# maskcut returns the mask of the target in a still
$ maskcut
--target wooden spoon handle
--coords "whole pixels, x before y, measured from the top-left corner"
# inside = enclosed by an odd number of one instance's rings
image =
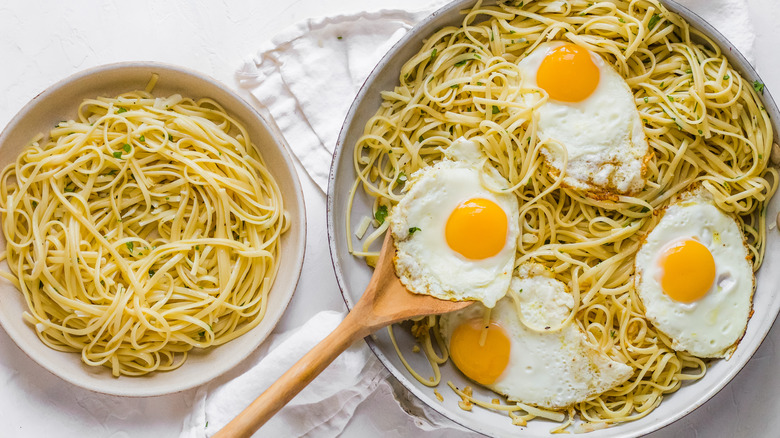
[[[305,355],[243,411],[216,434],[212,438],[249,437],[293,398],[331,363],[338,356],[356,341],[368,335],[370,331],[351,311],[336,329]]]

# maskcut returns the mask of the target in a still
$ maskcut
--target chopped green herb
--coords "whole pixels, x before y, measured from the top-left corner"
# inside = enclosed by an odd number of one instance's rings
[[[133,250],[133,242],[126,242],[126,246],[128,249],[131,254]]]
[[[32,205],[35,209],[38,205],[38,202],[36,201],[32,201]]]
[[[493,105],[492,108],[492,114],[498,114],[500,111],[499,107],[495,105]]]
[[[341,36],[337,36],[338,41],[339,40],[342,40],[344,38]]]
[[[479,86],[483,86],[484,84],[483,82],[479,82],[478,80],[477,85]]]
[[[418,142],[422,143],[424,140],[423,136],[421,135],[420,137],[419,135]]]
[[[430,59],[430,61],[433,61],[437,56],[437,50],[435,47],[432,51]]]
[[[481,59],[481,56],[478,54],[474,54],[474,57],[477,59]]]
[[[517,33],[513,30],[510,30],[509,33],[512,34]]]
[[[455,85],[451,85],[450,88],[455,89],[459,88],[459,84],[453,84]]]
[[[651,30],[652,30],[661,18],[660,15],[656,14],[654,14],[650,19],[648,23],[648,29]]]
[[[644,102],[647,103],[649,102],[649,99],[646,95],[644,98]]]
[[[150,269],[148,272],[148,274],[150,278],[154,275],[156,271]]]
[[[118,114],[120,114],[129,111],[125,108],[120,107],[116,112]]]
[[[128,153],[130,153],[132,149],[132,146],[130,144],[126,143],[123,146],[124,151]]]
[[[70,187],[65,187],[64,191],[67,192],[74,192],[74,188]]]
[[[199,337],[204,337],[205,335],[205,331],[205,330],[198,333]]]
[[[402,183],[407,181],[407,177],[404,172],[400,172],[397,178],[397,182]]]
[[[145,142],[145,137],[146,136],[142,135],[139,137],[139,141],[141,142]]]
[[[380,225],[384,223],[385,220],[388,215],[388,211],[387,206],[381,205],[377,210],[375,214],[375,218],[379,223]]]
[[[698,132],[701,136],[703,133],[704,132],[700,129],[699,128]]]
[[[686,72],[684,73],[688,74],[692,74],[692,70],[690,69],[688,69],[684,71]]]
[[[494,34],[492,30],[490,32],[490,40],[491,42],[494,41]]]
[[[464,65],[465,65],[468,60],[464,60],[460,61],[454,64],[454,66],[458,67]]]
[[[613,338],[617,337],[616,336],[616,332],[615,330],[611,330],[610,335]]]
[[[660,85],[660,88],[663,88],[664,86],[664,81],[662,81]]]
[[[410,228],[409,229],[409,234],[412,235],[416,232],[422,230],[418,227],[412,227]]]
[[[618,20],[619,22],[624,23],[625,23],[625,21],[621,16]]]
[[[671,96],[667,96],[669,100],[669,101],[674,102],[674,97],[670,95]]]
[[[758,156],[759,160],[763,159],[763,155],[762,154],[758,154]]]
[[[724,75],[723,80],[728,80],[730,79],[730,75],[729,74],[725,74],[727,75]]]
[[[753,83],[753,87],[756,92],[763,94],[763,93],[765,86],[764,84],[756,80]]]
[[[584,16],[587,14],[584,12],[582,12],[578,15],[580,16]]]
[[[649,208],[648,207],[644,207],[641,209],[641,213],[645,213],[649,211]]]
[[[113,157],[118,159],[122,157],[122,152],[120,151],[115,151],[117,152],[113,152]]]
[[[173,141],[173,137],[170,133],[168,136],[168,140],[171,141]]]

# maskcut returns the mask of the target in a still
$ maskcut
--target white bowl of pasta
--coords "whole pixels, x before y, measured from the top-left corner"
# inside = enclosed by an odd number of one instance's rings
[[[30,358],[49,371],[71,383],[98,392],[126,396],[154,396],[185,390],[208,382],[241,362],[269,335],[287,307],[298,282],[305,245],[305,216],[302,192],[285,142],[249,104],[214,79],[179,67],[149,62],[129,62],[100,66],[74,75],[41,92],[14,117],[0,137],[0,161],[2,165],[3,277],[0,286],[0,322],[7,333]]]
[[[428,406],[461,425],[489,436],[548,436],[555,430],[586,432],[592,437],[642,436],[682,418],[712,397],[738,373],[763,341],[780,309],[780,297],[772,293],[779,275],[766,267],[780,262],[780,240],[772,227],[780,202],[771,196],[777,187],[777,172],[768,162],[780,113],[757,73],[733,46],[708,23],[674,2],[490,2],[456,1],[439,10],[418,25],[387,53],[361,89],[342,128],[331,171],[328,204],[328,227],[335,272],[349,308],[357,301],[371,275],[371,263],[394,206],[404,195],[404,186],[414,172],[445,158],[443,150],[460,137],[474,138],[486,154],[482,161],[502,174],[519,198],[521,231],[516,259],[541,263],[582,299],[572,314],[592,345],[609,356],[633,367],[633,374],[621,384],[560,409],[537,409],[537,404],[517,404],[464,376],[449,359],[437,318],[425,324],[402,324],[369,337],[368,345],[397,379]],[[675,194],[697,187],[710,191],[719,207],[738,219],[756,268],[752,312],[741,340],[720,359],[700,359],[676,350],[647,317],[634,292],[634,254]],[[520,121],[523,102],[514,65],[545,39],[570,41],[597,53],[618,71],[630,88],[652,151],[642,171],[648,182],[639,194],[604,196],[604,191],[589,195],[559,182],[560,173],[533,147],[540,144],[531,118]],[[715,153],[699,161],[703,149],[680,149],[693,143],[735,152],[741,170],[721,179],[719,172],[732,172]],[[628,327],[621,324],[615,305],[628,299],[636,307]],[[719,141],[735,133],[750,152]],[[586,249],[590,231],[600,234],[592,253]],[[582,281],[584,272],[599,267],[597,279]],[[749,178],[749,186],[735,187],[728,182]],[[602,220],[613,224],[614,229],[601,235]],[[605,261],[612,256],[626,260],[614,266]],[[724,124],[708,134],[707,130],[722,120]],[[734,110],[745,111],[745,118],[736,117]],[[614,253],[605,249],[617,243]],[[689,158],[694,165],[680,165]]]

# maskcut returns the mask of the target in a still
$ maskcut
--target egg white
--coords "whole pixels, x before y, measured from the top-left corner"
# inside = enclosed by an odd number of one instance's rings
[[[572,103],[549,100],[540,105],[535,113],[538,118],[538,139],[548,145],[542,150],[549,166],[561,173],[566,165],[563,185],[587,192],[609,192],[628,195],[638,193],[644,186],[645,159],[648,155],[648,144],[632,92],[623,78],[597,54],[590,54],[600,73],[599,83],[595,91],[583,101]],[[548,53],[566,43],[560,40],[541,44],[517,64],[523,74],[523,87],[541,90],[537,83],[537,70]],[[527,104],[535,105],[541,97],[536,93],[524,93]]]
[[[664,212],[661,220],[646,237],[635,259],[635,286],[645,308],[648,319],[662,332],[673,339],[673,349],[686,351],[698,357],[729,357],[744,333],[751,310],[754,281],[753,270],[742,232],[736,221],[717,207],[707,192],[699,190],[687,194],[673,202]],[[715,281],[704,297],[692,303],[684,303],[673,300],[663,291],[660,281],[661,267],[659,263],[659,256],[667,245],[682,238],[693,238],[705,245],[713,256],[716,268]]]
[[[517,199],[513,193],[498,193],[494,191],[509,187],[509,183],[493,169],[482,165],[483,156],[475,143],[461,139],[453,143],[446,151],[447,158],[434,165],[414,173],[409,180],[409,190],[393,209],[389,220],[397,251],[395,262],[396,272],[402,282],[411,292],[430,295],[447,300],[479,300],[489,307],[493,307],[498,299],[505,295],[512,275],[519,232]],[[508,228],[505,244],[497,255],[481,260],[471,260],[452,250],[446,241],[445,232],[446,223],[452,211],[461,203],[472,198],[483,198],[491,200],[501,207],[507,216]]]
[[[510,357],[506,368],[497,381],[486,387],[507,397],[509,401],[515,401],[551,409],[562,409],[613,388],[627,380],[633,373],[633,368],[611,358],[588,342],[585,334],[576,322],[566,321],[574,303],[573,298],[563,283],[544,273],[544,267],[537,264],[524,264],[520,268],[517,276],[513,277],[510,288],[517,293],[518,304],[509,295],[500,300],[490,312],[490,320],[499,324],[506,332],[510,340]],[[470,320],[482,317],[488,309],[476,303],[463,310],[440,316],[439,325],[445,344],[449,346],[452,334],[457,327]]]

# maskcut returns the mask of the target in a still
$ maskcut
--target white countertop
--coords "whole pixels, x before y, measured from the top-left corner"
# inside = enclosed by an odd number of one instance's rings
[[[73,73],[97,65],[119,61],[150,60],[180,65],[204,72],[235,89],[234,73],[243,58],[252,55],[261,44],[289,25],[306,18],[380,7],[417,7],[420,0],[396,0],[391,3],[379,0],[208,1],[178,1],[64,2],[51,0],[34,2],[3,2],[0,6],[0,126],[4,126],[25,103],[53,83]],[[99,395],[59,380],[27,357],[0,328],[0,437],[93,437],[178,436],[196,390],[161,397],[132,399]],[[728,386],[702,407],[680,421],[651,435],[653,437],[689,437],[776,436],[780,426],[780,348],[780,327],[776,324],[754,357]],[[275,330],[284,331],[298,326],[321,309],[345,310],[332,270],[326,239],[324,194],[299,170],[305,194],[309,235],[303,273],[291,306]],[[358,408],[342,437],[380,436],[403,437],[422,435],[388,394],[376,393]],[[780,38],[780,2],[769,0],[748,0],[758,39],[754,48],[757,69],[771,90],[780,90],[780,56],[776,56]],[[237,375],[242,368],[241,364],[224,378]],[[448,437],[469,435],[448,433]]]

